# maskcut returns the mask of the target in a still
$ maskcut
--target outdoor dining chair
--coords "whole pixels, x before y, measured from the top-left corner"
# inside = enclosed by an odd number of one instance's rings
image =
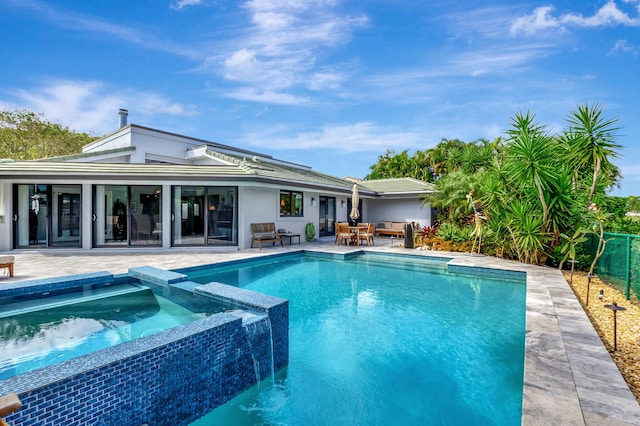
[[[369,223],[365,225],[367,225],[367,229],[365,230],[360,230],[358,234],[359,244],[361,244],[363,240],[365,241],[367,245],[375,245],[374,241],[375,225],[374,223]],[[364,225],[366,224],[362,224],[360,225]]]
[[[344,239],[345,245],[349,245],[354,241],[355,235],[350,231],[348,223],[336,223],[336,235],[335,244],[341,244]]]

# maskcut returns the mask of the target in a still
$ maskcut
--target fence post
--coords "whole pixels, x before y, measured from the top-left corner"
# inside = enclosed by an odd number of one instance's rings
[[[630,288],[631,266],[631,236],[627,234],[626,239],[626,300],[630,300]]]

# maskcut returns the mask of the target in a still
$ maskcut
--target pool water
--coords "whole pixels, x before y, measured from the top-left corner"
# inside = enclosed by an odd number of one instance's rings
[[[290,306],[290,359],[288,367],[277,374],[274,381],[265,381],[197,421],[193,425],[385,425],[431,424],[456,425],[517,425],[521,420],[524,361],[525,311],[525,281],[448,274],[442,262],[426,262],[410,257],[363,255],[350,260],[338,261],[306,256],[257,266],[227,267],[191,274],[189,278],[202,283],[216,281],[288,299]]]
[[[35,300],[28,300],[3,306],[0,312],[0,380],[112,346],[202,318],[206,313],[192,311],[154,293],[150,287],[138,284],[124,284],[71,293]]]

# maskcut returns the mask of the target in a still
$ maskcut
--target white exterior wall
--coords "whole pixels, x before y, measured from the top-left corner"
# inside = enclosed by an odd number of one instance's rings
[[[205,143],[176,135],[168,134],[147,129],[132,126],[126,127],[106,138],[88,145],[83,149],[84,153],[129,147],[135,145],[136,149],[126,155],[131,155],[129,163],[144,164],[148,155],[160,157],[165,159],[169,162],[187,164],[190,162],[185,159],[185,152],[188,149]],[[81,161],[95,161],[95,159],[84,160]],[[135,144],[132,143],[132,139],[135,140]]]
[[[10,251],[12,219],[12,211],[11,202],[12,198],[11,187],[10,183],[4,183],[0,182],[0,251]]]
[[[365,222],[379,223],[383,221],[416,222],[421,226],[431,226],[432,222],[430,203],[423,208],[422,201],[417,199],[387,199],[383,200],[375,199],[370,199],[363,201],[364,205],[366,201],[366,208],[363,204],[364,216],[362,221]]]
[[[105,150],[112,149],[123,148],[132,146],[131,139],[130,127],[126,127],[114,133],[106,138],[95,141],[87,145],[83,149],[83,153],[103,151]]]
[[[274,222],[277,229],[283,229],[291,233],[300,234],[302,241],[305,237],[306,223],[313,222],[318,238],[319,220],[319,196],[334,196],[336,200],[336,222],[347,222],[347,202],[348,196],[304,190],[304,217],[280,217],[279,195],[280,189],[287,190],[300,191],[300,189],[292,186],[265,185],[257,186],[253,184],[237,186],[237,182],[215,182],[215,186],[236,186],[238,190],[237,216],[238,220],[238,249],[248,248],[251,244],[250,223]],[[370,199],[364,198],[362,202],[361,222],[379,223],[383,221],[398,221],[417,222],[422,226],[431,225],[431,211],[430,207],[422,208],[422,202],[418,199]],[[81,245],[83,249],[91,249],[93,244],[92,239],[92,185],[106,184],[113,185],[128,185],[132,183],[127,180],[96,180],[82,182],[82,212]],[[175,184],[185,186],[192,185],[203,186],[208,184],[201,181],[183,181],[179,182],[165,181],[137,181],[135,185],[162,185],[162,224],[163,228],[162,239],[162,248],[171,248],[171,186]],[[12,198],[11,184],[3,182],[0,186],[0,252],[11,251],[12,232]],[[37,182],[43,184],[79,184],[75,181],[63,180],[44,180]]]
[[[336,222],[348,222],[348,214],[350,213],[347,209],[347,201],[350,196],[340,196],[336,197]],[[366,201],[363,199],[363,208]],[[344,200],[344,206],[342,205]]]
[[[280,217],[279,194],[281,189],[299,191],[299,188],[279,186],[238,186],[236,182],[215,182],[215,186],[236,186],[238,190],[238,248],[249,248],[251,244],[250,223],[274,222],[277,229],[284,229],[288,232],[300,234],[301,241],[304,241],[307,222],[313,222],[318,237],[319,219],[319,192],[303,191],[303,217]],[[128,185],[132,183],[125,180],[93,180],[82,182],[82,204],[81,235],[80,240],[82,248],[88,250],[92,248],[93,210],[92,190],[94,185]],[[185,186],[191,185],[202,186],[207,183],[199,181],[190,182],[186,181],[177,182],[165,181],[136,181],[135,185],[162,185],[162,248],[171,248],[171,186],[175,184]],[[11,190],[11,184],[3,182],[0,186],[0,251],[10,251],[13,232]],[[336,201],[336,213],[338,220],[346,221],[346,197],[337,196]],[[40,184],[78,184],[78,182],[66,180],[40,180]],[[345,200],[345,207],[342,208],[341,200]]]
[[[93,163],[123,164],[127,164],[131,162],[130,160],[130,156],[128,155],[121,155],[123,156],[112,157],[108,157],[101,159],[96,159],[92,158],[91,161]],[[87,160],[85,159],[82,159],[78,160],[71,160],[71,162],[87,162]]]
[[[180,138],[162,133],[156,132],[151,132],[145,129],[134,128],[133,131],[135,140],[136,150],[132,155],[131,163],[137,163],[144,164],[148,154],[171,159],[172,162],[181,162],[185,164],[189,162],[185,158],[186,149],[196,146],[192,140],[189,144],[185,138]]]
[[[290,233],[299,234],[304,242],[307,223],[312,222],[316,230],[316,238],[318,234],[318,205],[319,195],[315,192],[303,192],[303,217],[280,217],[279,195],[281,189],[297,191],[295,188],[276,187],[240,187],[238,193],[238,222],[239,248],[249,248],[251,244],[251,223],[274,222],[276,229],[283,229]],[[312,202],[312,197],[316,201],[314,206]]]

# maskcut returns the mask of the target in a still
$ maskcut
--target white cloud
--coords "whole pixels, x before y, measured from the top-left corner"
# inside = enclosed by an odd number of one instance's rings
[[[522,33],[529,35],[545,30],[554,28],[562,30],[568,27],[579,27],[590,28],[608,26],[640,26],[640,17],[632,17],[627,13],[619,8],[614,0],[608,0],[604,5],[597,10],[593,16],[586,16],[576,13],[569,13],[558,16],[553,16],[554,6],[543,6],[535,8],[532,14],[515,19],[512,23],[510,31],[513,36]],[[640,3],[636,0],[626,0],[625,3],[638,4],[638,11],[640,11]]]
[[[614,47],[610,50],[609,55],[611,55],[617,52],[621,52],[627,54],[633,55],[637,55],[640,50],[640,48],[637,46],[630,45],[627,40],[618,40],[614,45]]]
[[[190,46],[178,45],[164,38],[160,31],[154,33],[149,26],[143,30],[133,25],[129,26],[124,23],[113,23],[96,16],[73,12],[59,7],[55,7],[37,0],[21,0],[12,2],[14,7],[27,8],[33,16],[38,18],[48,25],[53,25],[68,30],[86,33],[95,33],[121,40],[127,43],[139,45],[145,48],[158,51],[162,51],[190,58],[200,57],[199,52]]]
[[[269,134],[251,134],[246,137],[246,142],[253,146],[264,148],[286,150],[295,149],[312,150],[310,149],[336,150],[342,152],[375,152],[380,153],[397,146],[403,149],[411,147],[419,147],[424,138],[418,134],[410,132],[401,132],[391,128],[382,127],[370,122],[360,122],[352,124],[327,125],[316,131],[300,133],[293,137],[285,137],[279,136],[273,132],[266,132]]]
[[[14,108],[23,108],[43,113],[48,120],[59,123],[73,130],[99,135],[113,131],[117,126],[117,110],[122,107],[129,109],[130,114],[140,119],[158,116],[177,116],[194,115],[196,111],[194,106],[175,103],[158,94],[130,89],[115,88],[105,83],[96,81],[50,80],[41,86],[17,90],[13,94],[16,100],[12,102]]]
[[[640,19],[636,18],[632,18],[626,13],[620,10],[613,0],[609,0],[606,4],[599,9],[593,17],[583,17],[582,15],[570,13],[561,17],[562,23],[570,24],[581,27],[588,27],[611,26],[619,25],[628,26],[635,26],[640,25]]]
[[[336,90],[340,88],[342,82],[346,79],[345,75],[330,71],[328,72],[324,72],[320,71],[309,76],[309,80],[308,87],[312,90],[318,91],[327,89]]]
[[[181,10],[186,7],[200,5],[204,3],[204,0],[178,0],[171,3],[170,7],[175,10]]]
[[[551,6],[537,7],[531,15],[518,18],[513,22],[510,31],[512,35],[520,33],[531,34],[535,33],[535,32],[551,28],[556,28],[560,26],[558,19],[552,17],[550,13],[555,9]]]
[[[309,99],[303,96],[299,96],[292,94],[270,90],[259,91],[259,89],[250,87],[242,87],[237,89],[228,91],[224,93],[224,96],[233,99],[252,102],[256,102],[269,104],[290,105],[300,105],[308,103]]]
[[[505,48],[497,49],[495,45],[487,48],[463,53],[451,58],[450,69],[455,70],[451,74],[465,74],[473,76],[477,76],[489,73],[503,72],[511,70],[516,67],[522,66],[543,55],[545,50],[549,46],[543,45],[536,44],[524,46],[520,45],[514,48]]]
[[[244,100],[268,101],[272,99],[279,103],[290,101],[298,105],[303,97],[299,95],[284,95],[295,91],[330,89],[338,89],[346,74],[338,66],[321,65],[322,53],[326,50],[348,41],[353,31],[368,24],[366,16],[350,16],[339,13],[334,9],[338,2],[331,0],[293,1],[252,0],[243,4],[243,9],[247,12],[251,25],[243,29],[242,34],[227,43],[226,53],[209,58],[201,68],[222,75],[226,80],[239,84],[239,88],[229,90],[226,96]]]

